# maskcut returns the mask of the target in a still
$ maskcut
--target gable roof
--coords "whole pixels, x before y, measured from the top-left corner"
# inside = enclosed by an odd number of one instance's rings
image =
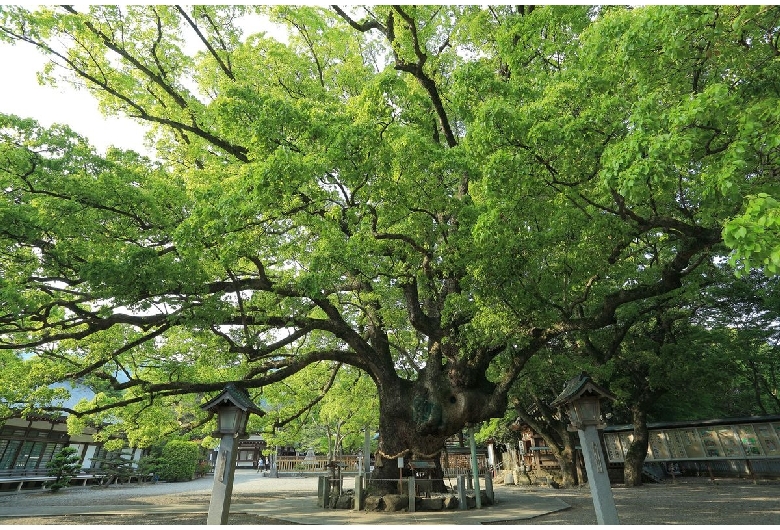
[[[205,410],[209,410],[219,405],[225,405],[237,407],[244,411],[247,411],[262,416],[266,413],[253,403],[245,389],[239,388],[229,382],[221,393],[206,403],[201,405],[201,409]]]

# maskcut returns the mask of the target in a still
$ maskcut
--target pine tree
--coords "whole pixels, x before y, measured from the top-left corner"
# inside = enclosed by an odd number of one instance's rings
[[[76,449],[72,447],[63,447],[47,464],[47,469],[56,479],[50,484],[49,488],[52,493],[56,493],[62,488],[68,486],[72,478],[77,475],[81,467],[81,459],[77,453]]]

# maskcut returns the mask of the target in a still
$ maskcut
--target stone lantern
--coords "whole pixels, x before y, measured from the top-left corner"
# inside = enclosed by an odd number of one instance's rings
[[[207,520],[207,525],[227,525],[232,492],[237,454],[237,440],[247,437],[246,428],[249,414],[254,413],[262,416],[264,412],[253,403],[245,390],[239,388],[229,383],[219,395],[200,407],[204,410],[217,414],[217,430],[214,434],[220,437],[219,451],[214,472],[214,482]]]
[[[578,431],[582,451],[598,524],[619,524],[619,521],[608,475],[606,468],[604,455],[597,430],[604,427],[601,418],[600,401],[603,397],[614,401],[615,396],[602,387],[593,382],[589,375],[582,371],[580,375],[568,381],[561,394],[551,403],[552,407],[565,408],[571,423],[569,431]]]

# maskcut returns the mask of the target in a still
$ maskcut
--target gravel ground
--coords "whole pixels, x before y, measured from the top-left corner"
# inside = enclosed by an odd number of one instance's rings
[[[717,479],[714,483],[704,478],[682,478],[673,483],[653,484],[637,488],[613,487],[613,494],[621,523],[651,525],[671,524],[710,525],[780,525],[780,481],[729,479]],[[40,492],[0,495],[0,506],[47,505],[86,505],[191,504],[208,505],[212,479],[206,478],[184,483],[167,484],[113,485],[107,488],[92,487],[67,489],[57,494]],[[535,495],[557,498],[570,505],[569,509],[527,520],[499,522],[508,525],[582,525],[597,524],[588,487],[561,489],[521,486],[496,486],[497,496],[503,488],[521,489]],[[135,516],[109,515],[40,517],[0,517],[0,525],[71,525],[130,524],[201,525],[206,523],[206,514],[190,514],[150,514],[141,520]],[[316,492],[316,478],[261,478],[253,473],[238,473],[233,495],[233,503],[259,503],[272,498],[296,496],[310,496]],[[291,524],[284,521],[250,514],[232,514],[228,524]]]
[[[214,478],[209,476],[187,482],[172,483],[114,484],[108,487],[94,486],[67,488],[55,494],[37,491],[25,491],[18,493],[0,494],[0,507],[19,506],[100,506],[123,505],[160,505],[164,506],[190,504],[208,507]],[[317,477],[273,478],[264,477],[251,470],[237,470],[233,487],[232,504],[256,504],[272,499],[317,495]],[[206,513],[180,514],[163,514],[153,513],[139,519],[136,515],[72,515],[44,517],[0,517],[0,525],[206,525]],[[277,524],[284,525],[295,524],[286,521],[250,514],[235,513],[229,516],[229,524]]]
[[[654,525],[679,524],[698,525],[780,525],[780,481],[759,480],[755,485],[752,480],[736,479],[718,479],[714,482],[704,478],[682,478],[673,483],[669,481],[661,484],[647,484],[637,488],[615,486],[612,490],[621,524]],[[550,489],[525,487],[535,494],[557,498],[573,507],[569,509],[524,521],[513,521],[509,524],[595,525],[597,522],[589,490],[585,487],[554,490]]]

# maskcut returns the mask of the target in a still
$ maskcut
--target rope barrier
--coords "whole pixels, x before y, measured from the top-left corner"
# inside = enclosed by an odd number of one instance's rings
[[[382,458],[390,460],[399,458],[410,452],[412,451],[408,449],[405,449],[395,455],[389,455],[383,452],[382,450],[378,449],[377,452]]]
[[[433,458],[440,455],[442,450],[438,450],[428,455],[424,454],[415,453],[410,449],[405,449],[398,453],[394,455],[390,455],[383,452],[382,450],[378,449],[377,452],[382,458],[389,459],[396,459],[405,455],[411,453],[412,458],[419,458],[428,459]]]

